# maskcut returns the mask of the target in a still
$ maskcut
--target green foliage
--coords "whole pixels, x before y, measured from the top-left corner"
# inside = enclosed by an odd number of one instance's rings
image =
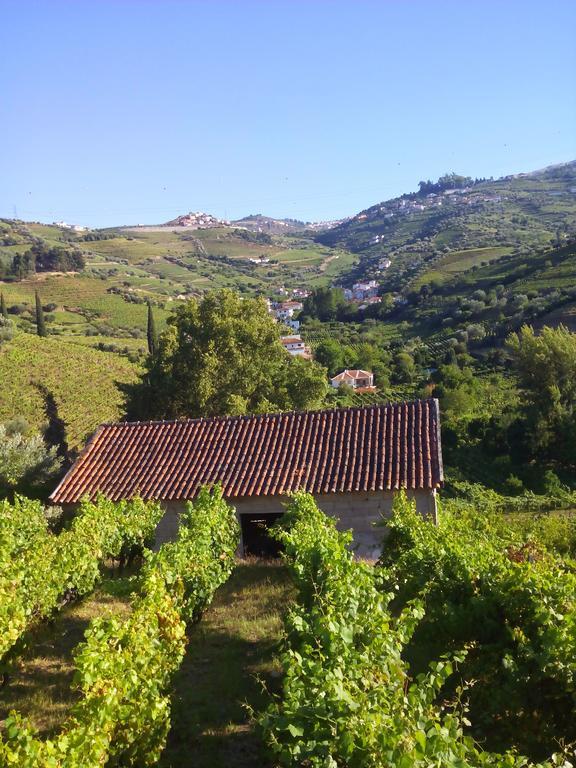
[[[103,422],[116,421],[121,417],[123,396],[118,386],[134,382],[137,376],[138,369],[126,359],[64,341],[52,335],[44,339],[20,332],[15,335],[12,342],[3,347],[0,356],[0,423],[22,414],[36,431],[46,427],[46,390],[53,397],[58,417],[64,422],[67,444],[72,451],[77,451],[92,432]]]
[[[35,291],[35,311],[36,323],[37,335],[41,337],[45,337],[48,335],[47,332],[43,309],[42,306],[38,291]]]
[[[7,319],[8,317],[7,309],[4,294],[3,292],[0,292],[0,314],[3,318]]]
[[[4,343],[11,340],[14,335],[14,323],[2,314],[0,314],[0,346]]]
[[[112,557],[124,560],[138,551],[150,540],[162,515],[162,508],[157,503],[146,503],[138,499],[129,501],[111,502],[101,497],[94,502],[83,501],[69,528],[56,536],[50,532],[40,503],[17,496],[14,505],[0,501],[0,637],[0,660],[4,660],[22,635],[34,622],[46,618],[70,599],[91,592],[100,576],[100,564],[106,559]]]
[[[337,373],[343,370],[346,366],[344,351],[340,343],[334,339],[326,339],[319,344],[316,348],[314,354],[316,361],[327,369],[330,376],[334,376]]]
[[[418,186],[420,194],[438,193],[448,189],[458,189],[466,187],[486,180],[480,179],[475,180],[469,177],[459,175],[452,172],[441,176],[436,183],[429,181],[420,181]]]
[[[305,300],[302,314],[307,317],[316,318],[322,321],[331,321],[336,319],[339,310],[343,308],[346,303],[342,289],[336,288],[326,288],[322,287],[314,290]]]
[[[156,351],[158,343],[157,332],[151,303],[148,301],[147,329],[147,335],[148,351],[149,355],[154,355]]]
[[[82,252],[77,249],[71,249],[59,246],[50,246],[41,240],[36,242],[24,254],[16,254],[13,258],[10,271],[12,275],[20,279],[36,272],[59,271],[80,271],[85,265],[85,260]]]
[[[207,294],[201,301],[190,301],[177,309],[159,343],[158,353],[147,361],[148,372],[141,384],[133,389],[128,407],[131,416],[163,418],[192,417],[266,412],[310,408],[321,404],[327,389],[325,371],[315,363],[289,356],[280,344],[278,327],[269,314],[264,300],[243,298],[228,289]]]
[[[284,674],[282,694],[260,718],[260,726],[277,761],[284,766],[306,765],[321,768],[342,766],[411,768],[437,765],[464,768],[475,766],[527,766],[527,761],[510,753],[502,756],[481,751],[463,732],[463,721],[457,709],[442,709],[435,701],[462,655],[446,656],[430,665],[427,671],[411,681],[403,653],[424,612],[421,601],[409,603],[398,615],[390,612],[391,595],[379,589],[379,577],[369,565],[355,562],[347,547],[351,536],[337,531],[335,523],[318,510],[312,497],[301,492],[295,496],[278,535],[284,546],[298,592],[297,605],[289,611],[286,623],[287,634],[282,659]]]
[[[571,467],[576,466],[576,335],[563,326],[556,329],[545,327],[538,336],[530,326],[524,326],[519,333],[512,335],[508,341],[513,363],[524,397],[523,413],[525,433],[524,440],[526,447],[533,454],[555,459]]]
[[[57,474],[63,461],[57,454],[57,447],[47,447],[42,435],[36,434],[29,436],[17,430],[13,431],[8,430],[6,425],[0,424],[0,496],[9,491],[19,487],[38,486],[44,485]]]
[[[536,538],[524,538],[529,531],[508,524],[501,515],[469,504],[449,505],[441,511],[437,527],[416,513],[414,505],[401,496],[395,505],[381,561],[383,590],[396,589],[395,607],[399,609],[418,598],[426,600],[426,614],[414,636],[407,654],[423,662],[440,648],[453,652],[466,646],[470,650],[458,673],[463,680],[474,681],[468,692],[474,734],[500,746],[511,744],[540,758],[561,739],[574,740],[574,694],[576,690],[576,573],[572,564],[544,548]]]
[[[239,535],[234,511],[222,501],[221,491],[217,488],[212,495],[202,490],[197,503],[189,506],[176,542],[164,545],[158,553],[148,556],[141,582],[140,592],[133,601],[132,612],[125,622],[115,619],[95,619],[87,632],[85,641],[76,651],[77,685],[83,696],[59,735],[47,741],[40,740],[31,725],[15,713],[7,719],[5,740],[0,741],[0,762],[4,765],[16,765],[27,768],[96,768],[105,764],[109,766],[156,766],[170,725],[169,685],[184,656],[186,620],[197,618],[210,601],[216,588],[226,580],[232,568]]]
[[[411,383],[414,379],[416,375],[416,366],[413,358],[407,351],[402,351],[397,353],[394,359],[394,365],[395,369],[394,374],[395,380],[400,383]]]

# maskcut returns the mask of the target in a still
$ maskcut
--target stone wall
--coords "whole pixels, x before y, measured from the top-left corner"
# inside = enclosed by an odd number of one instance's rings
[[[390,517],[394,494],[390,491],[383,492],[330,494],[315,496],[318,506],[327,514],[338,519],[338,528],[342,530],[352,530],[354,538],[353,545],[354,551],[359,557],[370,558],[377,558],[380,552],[382,539],[386,530],[373,525],[383,517]],[[271,497],[247,497],[228,500],[235,508],[239,518],[244,513],[270,514],[283,512],[288,499],[280,496]],[[156,542],[157,546],[176,537],[179,515],[184,507],[185,502],[165,502],[166,512],[157,529]],[[430,515],[436,520],[436,497],[434,491],[417,491],[408,493],[409,498],[415,498],[417,510],[420,514]]]

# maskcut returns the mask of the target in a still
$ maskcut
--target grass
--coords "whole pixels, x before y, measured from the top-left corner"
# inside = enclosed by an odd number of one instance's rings
[[[68,276],[52,276],[2,284],[1,288],[8,305],[26,303],[33,307],[35,291],[38,290],[43,304],[54,303],[60,308],[77,308],[91,313],[97,317],[99,321],[121,328],[135,327],[144,329],[146,325],[147,310],[144,304],[128,303],[119,296],[107,293],[107,288],[120,282],[119,279],[105,281],[88,277],[66,275]],[[157,308],[156,312],[159,321],[164,319],[167,313]]]
[[[258,711],[265,707],[270,695],[263,690],[261,679],[271,691],[279,687],[280,668],[275,656],[282,633],[284,611],[293,594],[287,571],[281,561],[240,561],[228,582],[219,589],[211,606],[200,622],[189,629],[186,656],[173,684],[171,728],[167,745],[159,764],[159,768],[213,768],[220,765],[229,768],[265,768],[270,765],[250,714],[250,707]],[[31,635],[29,645],[8,685],[0,690],[0,725],[12,708],[29,718],[44,737],[50,737],[61,726],[80,694],[72,685],[74,671],[73,652],[93,617],[104,615],[127,616],[132,585],[127,577],[106,578],[90,597],[65,608],[54,621],[43,624]]]
[[[175,680],[172,701],[172,725],[166,749],[158,765],[162,768],[183,768],[192,764],[195,768],[213,768],[220,765],[229,768],[265,768],[270,765],[250,716],[249,707],[261,710],[268,700],[268,694],[263,690],[260,678],[272,689],[277,688],[280,669],[274,658],[282,632],[282,615],[293,593],[286,569],[280,562],[241,561],[227,584],[220,588],[211,607],[198,625],[190,630],[188,648],[184,662]]]
[[[74,667],[73,650],[82,640],[90,622],[98,616],[109,616],[126,617],[129,612],[129,603],[132,587],[128,571],[122,576],[113,577],[110,571],[97,589],[86,599],[71,604],[52,620],[42,624],[28,636],[27,648],[10,676],[8,685],[0,689],[0,731],[7,716],[12,709],[29,718],[38,730],[41,737],[48,738],[54,734],[63,723],[71,708],[79,699],[81,695],[73,686]]]

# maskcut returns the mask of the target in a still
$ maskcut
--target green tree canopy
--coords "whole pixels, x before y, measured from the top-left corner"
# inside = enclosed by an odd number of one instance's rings
[[[42,305],[38,291],[36,291],[35,294],[36,323],[38,336],[42,337],[46,337],[48,335]]]
[[[131,418],[167,418],[236,415],[318,407],[322,404],[327,390],[326,371],[318,363],[289,356],[280,343],[278,326],[270,316],[263,298],[243,298],[231,290],[224,289],[207,294],[201,301],[192,300],[178,308],[168,322],[167,330],[160,337],[156,355],[147,360],[147,371],[141,383],[129,392],[128,413]]]
[[[315,352],[315,358],[320,364],[327,368],[329,375],[333,376],[345,368],[345,354],[342,346],[336,339],[326,339],[319,344]]]
[[[157,334],[153,312],[151,303],[148,301],[147,310],[147,339],[148,351],[150,355],[154,355],[156,351],[158,342]]]
[[[335,320],[339,311],[346,303],[342,289],[338,288],[319,288],[312,291],[311,295],[306,298],[303,309],[303,315],[319,319],[322,321],[328,321]]]
[[[42,485],[55,476],[61,467],[62,459],[57,457],[57,447],[48,447],[40,434],[30,435],[25,434],[25,428],[13,428],[11,424],[0,424],[0,496],[4,495],[9,491]]]
[[[519,332],[510,336],[508,340],[508,347],[523,396],[523,412],[525,428],[525,444],[531,448],[532,454],[554,459],[571,466],[576,465],[576,335],[563,326],[556,328],[544,327],[538,336],[531,327],[525,325]]]

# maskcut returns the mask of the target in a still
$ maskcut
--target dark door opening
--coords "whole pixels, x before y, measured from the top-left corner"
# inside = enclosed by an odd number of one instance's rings
[[[273,513],[267,514],[249,513],[247,514],[241,514],[241,526],[244,555],[268,558],[274,558],[279,557],[281,551],[281,547],[280,543],[270,536],[269,529],[276,521],[282,517],[282,513]]]

